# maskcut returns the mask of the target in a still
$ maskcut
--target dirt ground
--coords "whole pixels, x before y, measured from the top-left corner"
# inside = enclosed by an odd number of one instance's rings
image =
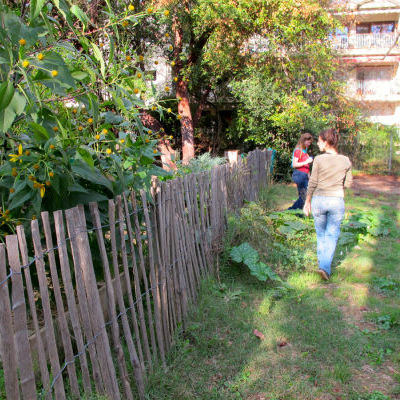
[[[352,187],[354,191],[360,190],[372,192],[377,193],[382,193],[394,195],[400,195],[400,177],[395,176],[381,175],[358,175],[353,178],[353,185]]]

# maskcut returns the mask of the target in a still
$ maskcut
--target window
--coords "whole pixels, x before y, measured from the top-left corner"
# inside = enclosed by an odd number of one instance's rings
[[[357,24],[356,29],[356,33],[358,34],[375,33],[391,33],[395,31],[395,23],[394,21],[391,21],[387,22],[379,22],[363,23]]]

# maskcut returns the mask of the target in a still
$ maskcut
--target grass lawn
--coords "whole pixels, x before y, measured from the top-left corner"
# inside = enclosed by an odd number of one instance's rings
[[[300,218],[293,214],[275,212],[287,208],[296,197],[296,187],[285,185],[275,185],[263,191],[259,202],[246,205],[239,216],[229,218],[224,254],[221,260],[220,281],[211,279],[203,284],[198,304],[194,307],[184,331],[178,338],[169,356],[167,371],[156,369],[148,380],[148,399],[250,399],[254,400],[303,399],[369,400],[400,399],[400,272],[399,205],[397,197],[363,194],[357,196],[349,193],[346,199],[346,217],[334,262],[335,268],[330,282],[324,284],[314,272],[317,268],[315,235],[312,219]],[[249,273],[249,269],[244,265],[234,263],[230,257],[230,249],[246,241],[259,252],[260,260],[271,267],[290,285],[291,289],[259,281]],[[261,339],[254,334],[255,329],[263,335]]]

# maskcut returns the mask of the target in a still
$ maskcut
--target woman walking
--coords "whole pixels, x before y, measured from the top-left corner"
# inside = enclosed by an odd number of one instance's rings
[[[293,153],[292,160],[292,166],[294,169],[292,176],[292,180],[296,183],[299,197],[291,207],[289,207],[289,210],[299,209],[303,209],[306,197],[307,190],[310,173],[310,165],[313,161],[312,156],[311,158],[307,152],[308,148],[311,144],[313,139],[312,135],[309,133],[303,133],[300,138]]]
[[[312,211],[317,237],[317,254],[319,266],[318,272],[322,279],[328,280],[331,274],[331,265],[340,232],[340,227],[344,214],[345,209],[344,202],[344,192],[343,187],[350,187],[352,183],[351,163],[348,157],[338,154],[337,148],[338,140],[338,135],[334,129],[326,129],[319,134],[318,143],[319,150],[325,154],[319,155],[315,158],[308,188],[304,209],[304,213],[308,216]]]

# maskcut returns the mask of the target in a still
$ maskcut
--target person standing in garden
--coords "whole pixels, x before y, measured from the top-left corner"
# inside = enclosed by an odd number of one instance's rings
[[[292,180],[296,183],[299,197],[291,207],[290,206],[288,210],[303,209],[306,197],[307,190],[310,173],[310,165],[313,161],[313,158],[308,155],[308,149],[312,142],[313,138],[310,133],[305,133],[301,135],[292,156],[292,166],[294,169],[292,176]]]
[[[338,153],[337,146],[339,138],[337,132],[333,129],[326,129],[319,134],[318,143],[319,150],[324,153],[316,157],[313,164],[313,168],[309,183],[304,209],[304,212],[307,217],[312,211],[317,237],[317,254],[319,266],[318,272],[322,279],[328,280],[331,274],[331,265],[340,232],[340,228],[345,209],[344,200],[344,187],[350,187],[352,183],[351,163],[348,157]]]

